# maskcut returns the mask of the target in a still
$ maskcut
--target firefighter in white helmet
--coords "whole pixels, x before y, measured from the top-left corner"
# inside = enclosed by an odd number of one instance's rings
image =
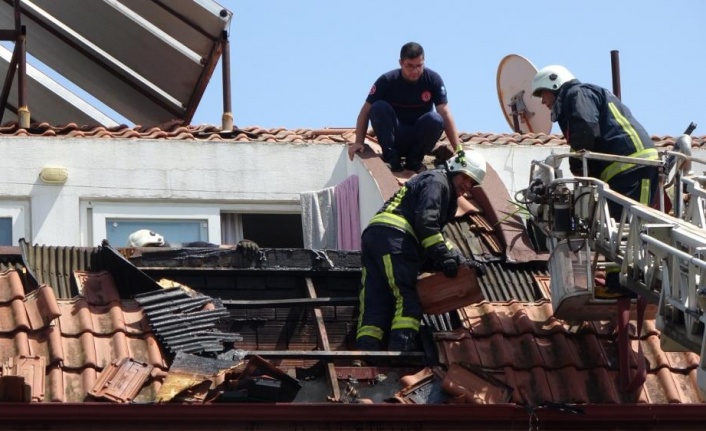
[[[538,70],[532,82],[532,95],[542,99],[542,103],[551,111],[551,119],[558,124],[573,152],[584,150],[592,152],[648,160],[658,160],[659,156],[650,136],[645,129],[635,118],[628,107],[607,89],[591,84],[580,82],[565,66],[551,65]],[[657,166],[650,166],[616,161],[587,159],[588,172],[584,172],[580,158],[570,158],[570,170],[574,175],[594,177],[608,183],[611,189],[641,203],[649,205],[656,201],[659,170]],[[618,279],[619,268],[611,269],[606,278],[606,290],[597,291],[597,296],[608,298],[631,294],[620,287]],[[622,212],[622,205],[609,201],[609,213],[614,219],[619,220]]]
[[[486,170],[486,159],[477,151],[461,151],[446,162],[444,167],[424,172],[413,177],[393,196],[389,199],[372,219],[362,235],[362,260],[363,272],[360,296],[360,314],[355,347],[359,350],[374,351],[378,350],[411,351],[417,350],[419,344],[417,339],[422,311],[416,288],[417,277],[424,262],[429,261],[433,267],[449,277],[455,277],[459,266],[464,264],[476,268],[481,275],[484,271],[482,265],[473,260],[468,260],[444,237],[443,227],[455,217],[458,198],[468,194],[472,187],[482,184]]]

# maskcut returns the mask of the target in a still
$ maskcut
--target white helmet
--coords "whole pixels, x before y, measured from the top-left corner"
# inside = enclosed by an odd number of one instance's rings
[[[466,152],[462,150],[455,155],[446,162],[447,169],[450,173],[454,173],[458,172],[463,173],[475,181],[479,185],[481,185],[486,173],[486,161],[483,155],[478,151],[473,150]]]
[[[574,76],[569,70],[562,66],[558,65],[550,65],[539,70],[535,75],[532,82],[532,95],[539,98],[541,90],[557,91],[565,83],[576,78]]]
[[[163,236],[155,232],[148,229],[142,229],[134,232],[129,236],[128,241],[128,247],[146,247],[163,246],[165,245],[165,241]]]

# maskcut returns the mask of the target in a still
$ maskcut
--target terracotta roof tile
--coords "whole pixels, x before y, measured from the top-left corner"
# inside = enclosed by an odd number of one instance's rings
[[[473,366],[479,366],[515,389],[512,394],[512,402],[534,405],[541,405],[547,402],[564,403],[699,403],[704,401],[698,389],[695,378],[700,356],[692,353],[662,351],[659,340],[660,333],[656,328],[654,320],[645,320],[640,339],[636,338],[635,321],[631,322],[631,335],[632,353],[630,359],[631,368],[636,370],[638,344],[642,345],[647,366],[647,378],[645,384],[635,392],[627,393],[620,390],[620,381],[615,327],[609,322],[587,322],[578,327],[553,318],[551,306],[547,304],[509,303],[483,303],[465,308],[459,312],[465,328],[434,334],[440,349],[440,359],[447,364],[463,361]]]
[[[49,286],[43,285],[26,296],[24,306],[31,325],[31,329],[36,330],[41,329],[49,325],[51,321],[58,317],[61,313],[56,302],[56,298],[53,291]]]
[[[25,309],[23,299],[15,299],[8,303],[0,304],[0,334],[9,333],[19,329],[25,331],[30,329],[30,322]]]
[[[16,270],[8,270],[0,273],[0,304],[10,302],[14,299],[24,299],[24,288],[19,275]]]
[[[254,125],[223,133],[219,127],[212,125],[183,125],[179,122],[174,122],[157,127],[144,128],[138,124],[131,128],[125,125],[110,127],[77,126],[74,122],[64,125],[50,125],[46,123],[33,124],[28,130],[20,129],[15,121],[0,126],[0,135],[22,137],[55,137],[59,136],[77,138],[89,137],[94,138],[198,140],[209,141],[259,142],[319,143],[324,144],[353,142],[355,138],[355,128],[336,127],[321,129],[288,129],[280,127],[269,129]],[[567,145],[562,135],[540,133],[536,134],[465,132],[460,132],[460,142],[476,145],[497,145],[520,146],[538,145],[549,146]],[[668,149],[673,146],[676,137],[663,135],[653,135],[652,140],[659,149]],[[706,136],[692,136],[692,145],[695,148],[706,146]],[[366,138],[366,142],[378,142],[370,129]],[[442,135],[440,142],[447,143],[446,135]]]
[[[45,285],[26,295],[22,293],[22,285],[18,274],[8,271],[0,275],[0,364],[6,364],[19,356],[33,357],[37,356],[45,358],[47,368],[45,386],[46,397],[41,401],[82,402],[93,385],[100,371],[118,359],[127,357],[166,371],[167,365],[161,347],[151,332],[139,304],[132,300],[120,300],[114,283],[106,272],[93,274],[81,272],[75,276],[78,282],[85,282],[80,288],[87,296],[57,300],[52,289]],[[160,379],[151,379],[137,397],[145,401],[151,401],[159,389]]]
[[[74,271],[74,277],[78,286],[82,287],[80,291],[87,302],[93,305],[104,305],[119,302],[120,298],[112,276],[109,272],[105,271],[96,272],[80,271]]]

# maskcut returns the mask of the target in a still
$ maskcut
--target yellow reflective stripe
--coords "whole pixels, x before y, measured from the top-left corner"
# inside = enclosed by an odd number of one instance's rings
[[[454,248],[453,244],[448,240],[446,240],[445,243],[447,247],[449,250],[453,250]]]
[[[628,135],[633,143],[636,153],[644,149],[644,146],[637,132],[627,119],[618,109],[616,105],[611,101],[608,106],[616,121],[620,124],[623,129]]]
[[[401,316],[403,311],[403,298],[395,281],[394,272],[394,268],[391,261],[391,256],[387,254],[383,256],[383,260],[385,272],[388,284],[390,287],[391,291],[394,301],[394,316]]]
[[[444,242],[444,239],[442,234],[440,233],[436,233],[426,238],[422,241],[422,245],[425,249],[437,244],[440,243]]]
[[[417,319],[403,316],[403,298],[395,281],[394,274],[394,268],[391,261],[391,257],[389,254],[384,256],[383,257],[384,266],[387,279],[393,295],[395,305],[394,308],[394,316],[392,322],[391,329],[404,329],[406,328],[418,331],[420,326],[420,321]]]
[[[370,224],[384,224],[399,228],[405,231],[410,234],[416,239],[416,235],[411,225],[404,217],[394,214],[386,212],[382,212],[377,214],[371,219]]]
[[[613,162],[604,169],[600,176],[600,180],[607,182],[617,175],[629,169],[633,168],[636,165],[632,163],[617,162]],[[652,148],[639,151],[629,155],[627,157],[637,158],[647,160],[657,160],[659,156],[657,150]]]
[[[639,202],[645,205],[649,205],[651,203],[650,188],[650,182],[652,182],[648,179],[642,179],[641,183],[641,187],[640,198]]]
[[[400,205],[402,200],[408,189],[406,186],[403,186],[394,196],[392,200],[386,209],[386,211],[392,211],[396,209]]]
[[[392,323],[391,328],[392,330],[403,329],[411,329],[415,331],[418,331],[420,327],[420,320],[411,317],[395,316]]]
[[[363,327],[363,317],[365,309],[365,292],[366,294],[365,285],[367,273],[366,269],[363,265],[362,269],[361,282],[361,287],[359,295],[359,305],[358,328]]]
[[[358,322],[358,328],[356,334],[356,338],[359,338],[363,336],[369,336],[382,341],[384,334],[384,330],[378,327],[370,325],[362,325],[363,321],[365,298],[365,284],[367,272],[364,266],[362,272],[361,280],[362,286],[359,296],[360,308]]]
[[[365,336],[369,336],[382,341],[384,335],[384,331],[380,328],[375,326],[368,325],[358,328],[356,338],[359,338]]]

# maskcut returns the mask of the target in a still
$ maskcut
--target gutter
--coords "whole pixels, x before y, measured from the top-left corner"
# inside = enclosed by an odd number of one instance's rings
[[[21,424],[24,430],[30,425],[52,428],[61,423],[92,423],[105,429],[139,423],[153,423],[151,427],[159,426],[227,423],[231,425],[245,422],[276,423],[289,428],[306,423],[362,423],[379,422],[390,423],[415,422],[437,429],[439,425],[465,424],[482,425],[487,429],[523,429],[532,423],[546,430],[548,425],[565,429],[610,429],[651,424],[650,429],[666,429],[677,425],[681,429],[702,429],[706,418],[706,407],[702,404],[630,404],[571,406],[580,412],[545,408],[530,410],[515,404],[477,405],[344,404],[313,403],[309,404],[279,403],[222,403],[201,405],[167,404],[123,404],[89,403],[72,404],[60,403],[4,403],[0,406],[1,428]]]

